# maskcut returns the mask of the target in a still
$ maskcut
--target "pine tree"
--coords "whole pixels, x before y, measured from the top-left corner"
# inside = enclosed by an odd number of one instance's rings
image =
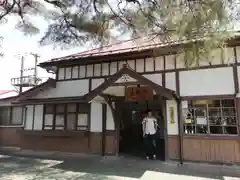
[[[5,0],[0,3],[0,21],[7,20],[7,16],[12,15],[18,16],[20,20],[17,26],[17,28],[27,34],[35,34],[39,32],[38,27],[33,23],[29,17],[37,15],[43,17],[50,22],[47,31],[40,41],[41,44],[45,44],[54,43],[60,45],[83,45],[87,42],[90,41],[96,44],[103,45],[108,44],[110,39],[116,39],[121,35],[128,35],[133,37],[140,36],[153,36],[164,42],[181,41],[192,41],[179,50],[185,52],[185,59],[188,59],[187,64],[194,63],[201,56],[208,54],[214,49],[218,47],[224,47],[226,40],[230,38],[231,34],[226,30],[231,29],[231,22],[236,19],[238,14],[239,0],[77,0],[75,3],[68,0],[9,0]]]

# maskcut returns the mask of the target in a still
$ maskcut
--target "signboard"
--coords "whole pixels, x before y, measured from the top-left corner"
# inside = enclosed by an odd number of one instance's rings
[[[127,87],[126,92],[126,100],[131,101],[149,100],[152,100],[153,98],[153,90],[151,88],[147,87]]]
[[[174,113],[174,107],[172,105],[170,108],[170,124],[175,124]]]
[[[169,108],[170,120],[170,124],[175,124],[174,111],[174,105],[172,101]]]

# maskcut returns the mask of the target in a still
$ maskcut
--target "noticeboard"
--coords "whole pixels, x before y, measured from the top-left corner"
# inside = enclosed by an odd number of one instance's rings
[[[151,88],[147,87],[127,87],[126,92],[126,100],[129,101],[137,101],[148,100],[152,100],[153,98],[153,90]]]

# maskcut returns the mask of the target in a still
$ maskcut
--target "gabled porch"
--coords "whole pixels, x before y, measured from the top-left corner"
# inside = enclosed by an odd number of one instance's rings
[[[115,152],[117,156],[119,153],[120,130],[122,114],[122,110],[125,102],[137,102],[144,101],[148,102],[154,99],[157,103],[157,105],[160,110],[164,120],[165,121],[164,126],[165,131],[164,134],[166,140],[167,140],[167,131],[166,100],[172,100],[177,102],[178,109],[178,113],[180,113],[180,108],[181,104],[180,99],[173,90],[163,87],[158,83],[154,82],[143,76],[139,74],[133,70],[125,64],[119,71],[107,79],[103,83],[82,98],[88,102],[95,103],[102,103],[103,107],[102,137],[102,155],[105,155],[106,139],[106,109],[107,105],[110,107],[112,116],[114,121],[115,131]],[[165,141],[165,159],[169,158],[168,157],[168,146],[167,141]],[[180,115],[178,115],[178,124],[180,124]],[[131,89],[136,91],[134,92],[130,92]],[[180,128],[178,132],[181,132]],[[182,149],[180,147],[179,151]]]

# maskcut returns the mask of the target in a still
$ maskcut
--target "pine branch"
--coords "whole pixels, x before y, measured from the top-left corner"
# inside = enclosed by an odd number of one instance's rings
[[[187,0],[183,1],[169,0],[150,0],[146,1],[134,0],[81,0],[77,1],[78,5],[66,0],[10,0],[12,1],[5,0],[0,2],[0,21],[10,15],[18,15],[21,19],[21,23],[17,27],[23,31],[31,30],[37,32],[37,28],[25,16],[33,16],[36,14],[50,18],[51,22],[46,33],[39,43],[43,44],[54,43],[62,45],[69,45],[84,44],[89,41],[102,45],[108,43],[110,39],[118,37],[112,32],[117,31],[120,35],[129,34],[132,36],[146,36],[153,33],[160,40],[165,42],[176,41],[181,41],[184,39],[192,39],[198,37],[203,37],[207,35],[211,40],[206,43],[196,43],[185,49],[187,55],[191,55],[194,60],[199,59],[200,54],[206,52],[215,47],[221,46],[227,38],[228,34],[224,32],[231,21],[236,18],[240,8],[240,4],[239,0],[226,1],[224,0]],[[44,2],[56,8],[54,12],[49,10],[45,7]]]

